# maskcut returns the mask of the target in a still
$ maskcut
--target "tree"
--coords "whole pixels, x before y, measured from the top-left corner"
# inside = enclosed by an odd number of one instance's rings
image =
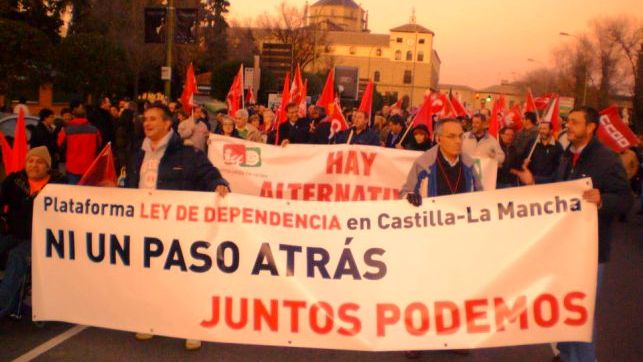
[[[0,51],[0,94],[9,94],[17,83],[36,85],[50,77],[52,72],[52,65],[50,61],[51,47],[51,41],[44,32],[21,21],[15,21],[0,18],[0,44],[2,44],[2,51]]]
[[[88,33],[67,35],[57,49],[57,67],[56,86],[60,86],[64,90],[81,94],[87,99],[104,94],[122,94],[127,87],[127,73],[122,70],[127,68],[126,57],[123,49],[108,40],[100,34]]]
[[[21,22],[27,25],[39,30],[47,36],[51,42],[56,43],[60,42],[60,29],[63,24],[62,15],[67,5],[68,0],[50,0],[46,1],[22,0],[3,0],[0,5],[0,18]]]
[[[203,70],[213,70],[219,66],[228,59],[227,35],[227,31],[229,27],[224,15],[229,12],[228,7],[230,6],[230,2],[226,0],[202,0],[201,5],[202,14],[204,14],[202,24],[205,46],[200,56],[199,66]]]
[[[293,60],[300,65],[302,69],[311,63],[316,56],[316,48],[327,46],[327,31],[316,25],[308,25],[307,22],[305,8],[299,8],[290,5],[286,2],[282,2],[277,9],[277,15],[269,15],[267,12],[258,18],[258,27],[263,30],[267,31],[270,37],[283,44],[291,44],[293,48]],[[293,70],[295,64],[291,64]]]

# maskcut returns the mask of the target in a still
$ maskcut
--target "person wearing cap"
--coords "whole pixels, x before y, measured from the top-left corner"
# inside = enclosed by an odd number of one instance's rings
[[[31,149],[26,156],[25,170],[12,173],[5,178],[0,189],[0,209],[3,213],[3,232],[0,236],[0,253],[9,250],[8,259],[4,277],[0,283],[0,318],[8,314],[14,307],[21,282],[28,271],[29,265],[27,259],[30,254],[33,211],[33,202],[37,194],[49,183],[65,183],[66,179],[59,173],[51,167],[52,161],[46,146],[41,146]]]

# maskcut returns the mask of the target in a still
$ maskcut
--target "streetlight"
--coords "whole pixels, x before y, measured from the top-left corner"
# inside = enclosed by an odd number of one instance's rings
[[[587,87],[589,72],[587,68],[587,65],[585,65],[583,92],[583,98],[582,102],[584,106],[586,102]],[[559,32],[560,37],[561,36],[572,37],[580,41],[582,40],[579,36],[565,32]]]

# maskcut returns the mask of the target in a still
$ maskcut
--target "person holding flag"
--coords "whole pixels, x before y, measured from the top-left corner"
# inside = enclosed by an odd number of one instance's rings
[[[358,110],[353,113],[353,127],[344,130],[337,134],[334,141],[335,144],[354,144],[365,145],[380,146],[380,141],[379,136],[373,129],[369,127],[369,123],[365,113]]]
[[[472,130],[464,134],[463,145],[462,144],[463,152],[473,157],[477,156],[495,159],[498,163],[498,167],[501,167],[505,159],[505,155],[497,139],[491,136],[485,126],[486,118],[483,114],[477,114],[472,117]]]
[[[289,144],[303,144],[308,143],[309,135],[309,127],[308,120],[303,118],[299,119],[299,104],[292,102],[285,105],[286,117],[286,122],[281,123],[277,122],[276,125],[277,132],[269,134],[267,144],[278,144],[282,146],[285,146]]]
[[[521,162],[526,159],[530,150],[530,146],[537,140],[538,136],[538,129],[536,126],[538,123],[538,116],[536,112],[526,111],[523,116],[522,123],[523,127],[516,135],[514,142],[516,149],[517,156],[519,155]]]

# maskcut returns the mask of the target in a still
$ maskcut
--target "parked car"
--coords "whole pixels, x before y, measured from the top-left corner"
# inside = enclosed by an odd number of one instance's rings
[[[2,132],[9,143],[12,144],[15,135],[15,131],[18,115],[14,114],[4,113],[0,113],[0,131]],[[30,116],[25,116],[26,131],[27,141],[29,141],[31,136],[31,130],[35,128],[38,123],[39,119],[38,117]]]

